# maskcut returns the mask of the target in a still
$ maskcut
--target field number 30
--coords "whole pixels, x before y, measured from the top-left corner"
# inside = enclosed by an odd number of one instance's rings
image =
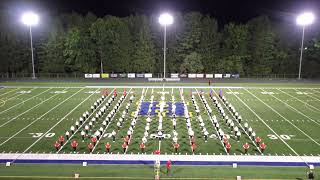
[[[45,133],[28,133],[31,134],[33,138],[39,138]],[[50,138],[52,137],[55,136],[55,133],[49,133],[47,134],[43,137]]]
[[[279,135],[282,139],[286,140],[290,140],[292,136],[293,137],[295,135]],[[276,140],[274,139],[279,139],[276,135],[272,134],[268,134],[267,136],[271,139]]]

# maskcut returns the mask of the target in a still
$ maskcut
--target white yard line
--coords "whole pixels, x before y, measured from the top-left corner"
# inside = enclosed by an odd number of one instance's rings
[[[62,118],[54,125],[48,130],[40,137],[32,144],[21,153],[25,153],[31,148],[44,137],[53,129],[59,124],[74,111],[81,105],[86,101],[93,95],[96,93],[92,93],[91,95],[86,98],[80,103],[75,107],[68,113]],[[99,89],[95,91],[96,92],[98,92]]]
[[[213,90],[213,91],[215,94],[220,100],[221,103],[222,101],[222,103],[226,108],[229,113],[233,118],[234,119],[233,122],[235,122],[239,125],[242,130],[248,137],[251,141],[252,143],[261,154],[262,154],[261,150],[260,149],[252,139],[249,134],[245,130],[241,124],[242,123],[239,123],[236,119],[236,118],[230,110],[225,104],[217,93]]]
[[[205,110],[208,116],[209,117],[214,129],[215,129],[218,139],[220,142],[226,153],[226,154],[230,155],[229,154],[227,151],[227,149],[226,149],[222,140],[220,140],[218,131],[217,130],[213,123],[212,117],[211,116],[206,108],[205,109]],[[201,100],[200,94],[199,93],[197,89],[198,88],[195,88],[198,96],[199,96],[200,100]],[[201,103],[204,107],[203,101],[201,101]]]
[[[1,114],[19,105],[25,102],[38,96],[52,89],[51,87],[50,89],[48,89],[40,93],[25,100],[19,103],[14,105],[15,106],[11,106],[11,107],[0,112],[0,114]]]
[[[0,97],[13,91],[21,89],[19,88],[21,87],[17,88],[14,88],[14,89],[2,94],[0,94]]]
[[[283,101],[277,97],[271,94],[269,95],[271,96],[284,104],[288,107],[289,107],[294,110],[298,113],[307,118],[318,125],[320,125],[320,124],[311,118],[295,108]]]
[[[94,147],[93,148],[91,153],[93,153],[95,149],[98,145],[100,141],[103,137],[103,136],[105,133],[107,129],[115,117],[116,115],[116,113],[120,112],[120,109],[122,106],[129,95],[132,89],[132,87],[128,92],[122,103],[120,105],[118,109],[118,110],[111,119],[109,124],[107,126],[102,133],[100,137],[97,141]]]
[[[187,111],[189,115],[190,111],[189,113],[188,108],[187,106],[188,106],[186,102],[185,103],[185,99],[183,95],[183,90],[182,92],[183,88],[182,90],[180,89],[179,88],[179,93],[181,97],[183,103],[186,107],[185,111]],[[191,141],[190,137],[188,134],[187,136],[189,140],[190,143]],[[191,151],[192,151],[192,147],[190,146]],[[186,117],[184,114],[184,119]],[[191,119],[190,115],[189,118]],[[189,130],[187,129],[186,129],[187,131]],[[192,128],[192,123],[191,126]],[[187,128],[186,125],[185,127]]]
[[[128,142],[131,142],[131,140],[133,136],[136,125],[135,125],[133,129],[132,133]],[[147,92],[149,90],[148,86],[147,89],[146,89],[144,94],[144,98],[146,98]],[[129,149],[129,146],[128,146],[125,151],[124,154],[126,154],[128,149]],[[139,106],[141,107],[141,104],[139,100],[138,103],[139,101],[139,105],[137,107],[138,110]],[[139,116],[138,116],[136,120],[136,124],[138,122]],[[143,93],[145,91],[142,91],[142,92]],[[142,95],[140,98],[141,100]],[[144,90],[145,88],[142,89]]]
[[[79,90],[72,95],[67,98],[63,101],[58,104],[45,113],[43,114],[35,120],[30,123],[26,126],[17,132],[5,141],[0,144],[0,146],[2,146],[7,142],[13,138],[21,132],[26,129],[32,125],[36,122],[40,120],[41,118],[49,113],[55,109],[68,100],[78,93],[82,90],[83,90],[83,88]]]
[[[38,104],[37,104],[25,111],[21,113],[17,116],[13,118],[8,121],[7,121],[1,125],[0,124],[0,128],[15,120],[16,119],[26,113],[39,106],[45,102],[53,98],[58,95],[62,95],[60,94],[56,94],[43,101]],[[63,91],[67,89],[66,87]]]
[[[283,93],[295,99],[308,106],[311,108],[316,109],[314,110],[320,111],[320,109],[317,108],[309,104],[308,103],[301,100],[293,96],[288,93],[286,93],[286,92],[279,89],[276,89]]]
[[[75,131],[60,148],[56,153],[59,153],[72,138],[85,124],[95,112],[97,112],[101,106],[102,106],[105,101],[107,101],[109,96],[113,93],[115,89],[113,91],[109,93],[107,97],[106,96],[103,102],[101,102],[101,103],[86,119],[82,124],[83,125],[80,125],[78,129],[75,130]]]
[[[290,149],[294,154],[300,157],[300,155],[286,142],[268,125],[256,112],[252,109],[241,99],[234,93],[232,93],[238,100],[252,112],[265,126],[269,128],[269,131],[270,129],[273,133],[274,134]],[[232,90],[228,89],[229,91],[233,92]]]
[[[246,89],[243,90],[245,90],[250,94],[255,97],[255,98],[261,102],[269,108],[274,112],[284,119],[285,120],[294,127],[306,136],[312,141],[319,146],[320,146],[320,144],[307,134],[294,124],[290,121],[277,111],[269,105],[267,104],[255,95]]]

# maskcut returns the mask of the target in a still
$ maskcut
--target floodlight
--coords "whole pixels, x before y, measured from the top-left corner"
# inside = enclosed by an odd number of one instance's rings
[[[38,24],[39,20],[39,16],[36,14],[32,12],[27,12],[23,14],[21,19],[22,23],[29,26],[33,26]]]
[[[314,17],[313,13],[309,12],[305,12],[307,13],[303,13],[298,16],[296,20],[296,23],[301,26],[305,26],[309,25],[313,23],[315,19],[315,15]]]
[[[159,18],[159,22],[160,24],[165,26],[170,25],[173,23],[173,17],[168,13],[165,13],[161,14]]]

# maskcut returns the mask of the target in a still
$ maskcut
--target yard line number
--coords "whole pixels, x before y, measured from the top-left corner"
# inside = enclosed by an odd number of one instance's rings
[[[28,134],[32,135],[33,138],[39,138],[45,133],[30,133]],[[47,138],[51,138],[56,135],[55,134],[55,133],[49,133],[44,136]]]
[[[279,135],[282,139],[286,140],[290,140],[293,136],[294,138],[294,135],[289,135],[281,134],[283,135]],[[279,139],[276,135],[272,134],[268,134],[267,136],[270,137],[268,138],[274,140]]]

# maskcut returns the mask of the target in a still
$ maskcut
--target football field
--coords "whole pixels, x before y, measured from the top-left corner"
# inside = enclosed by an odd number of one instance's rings
[[[158,86],[154,85],[136,86],[120,86],[116,84],[105,86],[101,85],[93,86],[30,86],[5,86],[0,89],[0,153],[19,154],[23,153],[42,154],[129,154],[138,155],[143,154],[152,155],[157,148],[163,154],[174,155],[184,155],[275,156],[320,157],[320,118],[320,86],[307,87],[297,86],[253,86]],[[97,131],[99,130],[100,134],[90,153],[88,146]],[[254,139],[259,136],[266,146],[264,153]],[[61,135],[66,137],[60,148],[56,149],[54,145]],[[123,149],[124,139],[128,134],[130,130],[130,135],[127,148]],[[174,136],[180,145],[176,153],[173,147]],[[226,138],[231,146],[229,153],[223,143]],[[72,150],[71,143],[75,139],[78,144],[76,150]],[[242,146],[246,143],[250,145],[247,154]],[[107,152],[105,146],[108,142],[111,146],[110,152]],[[236,136],[235,126],[239,129],[240,137]],[[190,127],[193,131],[194,139],[190,139]],[[139,145],[144,141],[145,147],[143,152]],[[197,145],[193,153],[191,140]],[[69,137],[64,136],[68,130]],[[104,123],[108,117],[108,124]],[[158,132],[162,132],[160,139]],[[176,123],[174,128],[173,118]],[[104,92],[105,98],[101,98]],[[81,132],[85,132],[83,138]],[[87,112],[86,117],[82,115]],[[240,122],[238,116],[242,117]],[[90,129],[85,129],[86,125]],[[253,131],[256,135],[252,135]]]

